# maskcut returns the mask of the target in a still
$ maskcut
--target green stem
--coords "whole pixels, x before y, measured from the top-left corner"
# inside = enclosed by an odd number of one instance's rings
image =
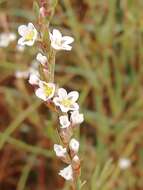
[[[24,190],[25,188],[26,183],[31,170],[34,162],[35,160],[35,156],[31,156],[29,161],[24,167],[20,178],[18,183],[17,188],[16,190]]]

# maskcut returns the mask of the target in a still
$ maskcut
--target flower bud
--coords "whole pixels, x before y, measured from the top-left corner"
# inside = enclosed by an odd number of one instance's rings
[[[68,164],[70,163],[70,160],[68,155],[67,152],[66,148],[64,148],[60,145],[56,144],[54,144],[54,150],[56,154],[57,158],[58,157],[64,162]]]
[[[127,158],[121,158],[119,161],[119,165],[120,169],[124,170],[130,167],[131,165],[131,161]]]
[[[70,164],[69,166],[65,168],[62,170],[60,170],[59,175],[61,176],[66,180],[73,180],[73,170]]]
[[[72,139],[71,140],[69,144],[69,148],[71,153],[72,158],[76,153],[77,155],[79,148],[79,142],[75,139],[74,138]]]
[[[60,120],[61,128],[66,128],[70,126],[70,123],[67,115],[62,115],[64,116],[60,116],[59,119]]]
[[[55,144],[54,144],[54,150],[56,154],[56,156],[61,157],[65,157],[65,156],[67,152],[65,147],[64,149],[61,145]]]
[[[71,112],[71,118],[70,118],[73,125],[77,125],[80,124],[84,121],[84,117],[82,113],[81,115],[78,110]]]
[[[38,85],[39,83],[39,77],[35,74],[30,74],[28,82],[32,85]]]
[[[48,61],[46,56],[44,56],[40,53],[38,53],[36,57],[37,62],[38,61],[44,66],[47,62]]]

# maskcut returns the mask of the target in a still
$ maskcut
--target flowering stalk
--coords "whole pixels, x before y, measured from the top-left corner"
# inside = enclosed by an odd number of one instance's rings
[[[60,50],[64,50],[69,51],[73,48],[70,44],[75,40],[69,36],[63,36],[59,30],[55,29],[50,33],[49,26],[49,21],[54,10],[48,9],[47,1],[41,0],[41,7],[39,13],[38,23],[39,25],[39,31],[31,22],[27,25],[23,25],[19,26],[18,31],[21,36],[22,37],[18,40],[18,44],[23,45],[32,46],[37,40],[38,44],[39,51],[36,58],[39,63],[39,70],[34,73],[30,74],[29,79],[29,83],[34,86],[36,96],[44,101],[51,111],[57,112],[59,116],[60,127],[57,128],[59,136],[61,140],[61,144],[54,144],[54,150],[57,156],[66,164],[69,165],[62,170],[60,170],[59,175],[65,179],[70,181],[73,190],[77,190],[80,189],[78,184],[80,176],[80,160],[78,155],[79,147],[79,142],[73,137],[75,129],[83,122],[84,118],[83,114],[79,113],[79,106],[77,102],[80,94],[76,91],[72,91],[68,93],[64,88],[60,88],[54,83],[55,61],[56,53]],[[56,3],[52,5],[55,6],[57,1],[52,1]]]

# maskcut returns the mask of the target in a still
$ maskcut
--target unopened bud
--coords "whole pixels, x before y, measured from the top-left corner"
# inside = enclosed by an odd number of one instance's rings
[[[56,154],[56,156],[60,158],[63,162],[68,163],[66,164],[70,163],[70,160],[68,156],[66,148],[64,148],[60,145],[56,144],[54,144],[54,150]]]
[[[78,153],[79,149],[79,142],[75,139],[74,138],[72,139],[71,140],[69,144],[69,146],[70,152],[72,157],[76,155]]]

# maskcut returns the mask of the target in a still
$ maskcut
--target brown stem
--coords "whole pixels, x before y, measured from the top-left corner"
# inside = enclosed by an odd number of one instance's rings
[[[54,82],[55,66],[55,59],[56,51],[52,49],[51,48],[51,53],[49,61],[50,71],[49,70],[50,74],[50,82]]]
[[[71,189],[73,190],[77,190],[76,187],[74,180],[73,183],[71,185]]]

